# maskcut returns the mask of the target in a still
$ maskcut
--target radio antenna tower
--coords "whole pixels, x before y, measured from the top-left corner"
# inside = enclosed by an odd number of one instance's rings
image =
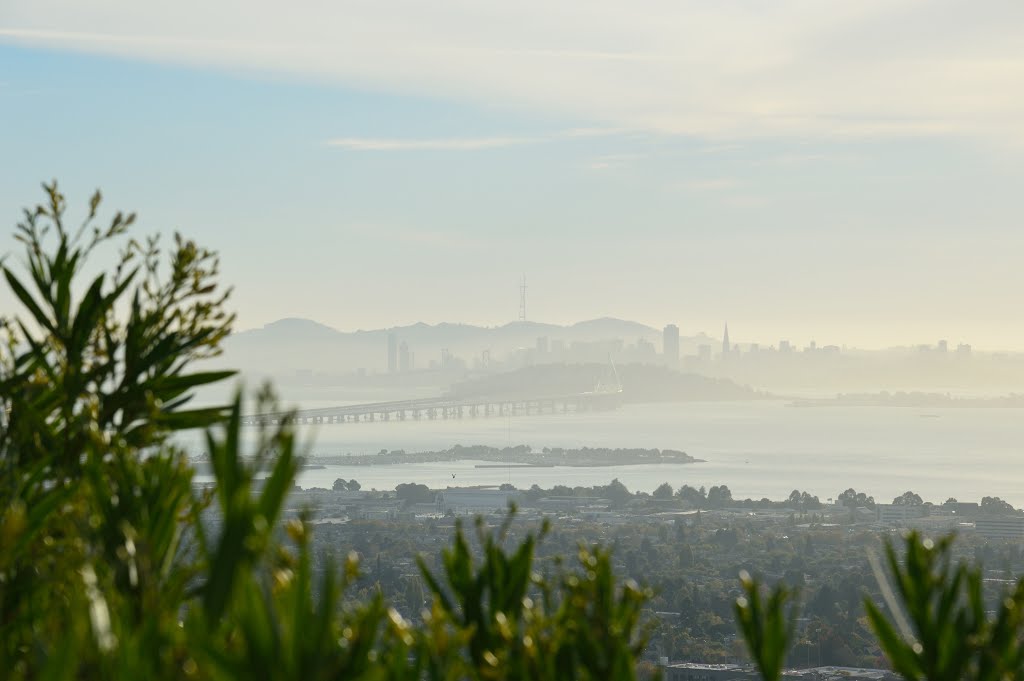
[[[520,287],[519,321],[526,321],[526,291],[527,289],[525,275],[523,275],[521,280]]]

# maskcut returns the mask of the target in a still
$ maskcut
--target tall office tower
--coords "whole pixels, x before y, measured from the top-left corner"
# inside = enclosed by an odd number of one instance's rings
[[[388,333],[387,340],[387,369],[389,373],[395,373],[398,369],[398,346],[396,334],[393,331]]]
[[[402,373],[408,373],[411,369],[411,354],[407,342],[403,341],[399,344],[398,361],[398,370]]]
[[[727,357],[731,354],[732,348],[730,344],[728,327],[727,323],[725,325],[722,346],[722,356]]]
[[[667,363],[671,365],[678,363],[680,354],[679,345],[679,329],[675,324],[670,324],[664,327],[663,334],[663,354]]]

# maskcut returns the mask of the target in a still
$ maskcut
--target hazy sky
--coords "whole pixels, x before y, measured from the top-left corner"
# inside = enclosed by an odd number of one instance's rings
[[[139,210],[142,231],[179,230],[221,251],[243,328],[290,316],[309,317],[345,330],[447,320],[494,325],[517,317],[519,276],[529,279],[528,318],[560,323],[607,315],[718,333],[726,320],[736,341],[845,343],[869,347],[947,339],[989,348],[1024,348],[1020,293],[1024,288],[1024,232],[1020,227],[1024,176],[1024,2],[927,0],[649,2],[436,0],[299,2],[4,0],[0,10],[0,214],[12,227],[22,206],[39,199],[38,182],[57,177],[77,207],[99,186],[113,207]]]

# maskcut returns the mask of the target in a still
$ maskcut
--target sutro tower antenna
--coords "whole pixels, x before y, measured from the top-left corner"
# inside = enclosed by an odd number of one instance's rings
[[[520,287],[519,321],[526,321],[526,288],[527,290],[525,275],[523,275],[521,280]]]

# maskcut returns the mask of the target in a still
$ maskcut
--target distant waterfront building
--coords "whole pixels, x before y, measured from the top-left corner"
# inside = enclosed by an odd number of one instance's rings
[[[679,345],[679,329],[675,324],[670,324],[664,327],[663,336],[663,353],[666,361],[670,364],[674,364],[678,363],[680,354]]]
[[[398,370],[402,373],[406,373],[412,370],[412,357],[408,345],[405,341],[402,341],[399,346],[398,357]]]
[[[729,336],[728,324],[726,322],[724,329],[723,339],[722,344],[722,357],[724,358],[729,356],[731,352],[731,347],[730,343]]]
[[[656,350],[653,343],[641,337],[637,339],[636,348],[637,354],[641,357],[652,357],[656,356]]]
[[[975,528],[978,534],[986,539],[1024,541],[1024,515],[1007,515],[1005,516],[980,517],[975,518]]]
[[[962,344],[958,344],[956,352],[958,356],[970,356],[972,349],[970,344],[960,343]]]
[[[948,350],[948,344],[947,340],[938,340],[937,347],[937,351],[941,353],[946,353]]]
[[[779,352],[783,354],[788,354],[792,352],[792,347],[790,341],[786,340],[779,340]]]
[[[712,346],[708,344],[701,344],[698,348],[698,357],[699,361],[706,363],[711,361],[712,355]]]
[[[538,355],[544,355],[548,354],[549,348],[549,340],[547,336],[543,336],[536,339],[536,351]]]
[[[389,373],[395,373],[398,369],[398,344],[396,335],[393,331],[388,333],[387,340],[387,369]]]

